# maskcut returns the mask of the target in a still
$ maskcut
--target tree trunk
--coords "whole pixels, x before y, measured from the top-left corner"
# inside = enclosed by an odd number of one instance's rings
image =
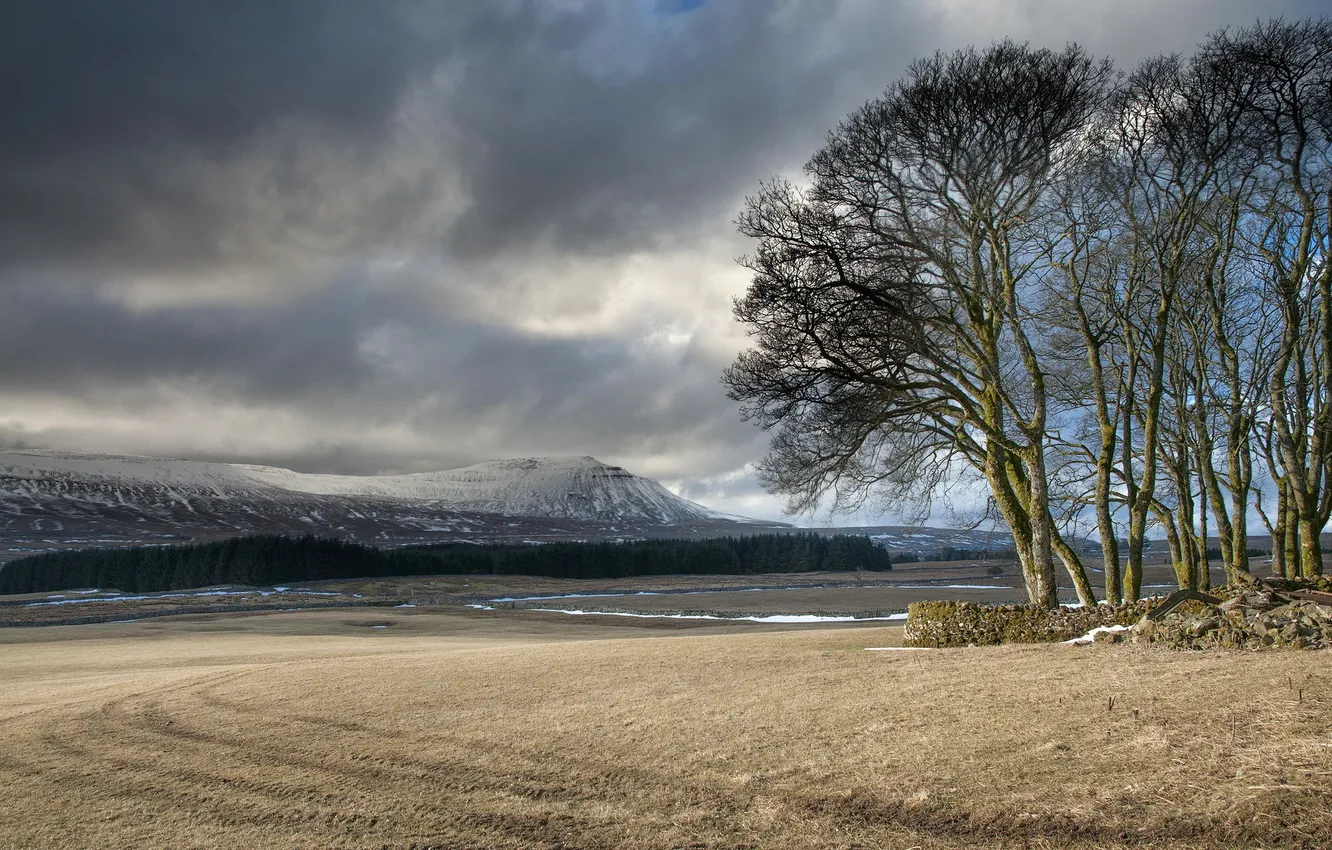
[[[1028,503],[1027,508],[1032,530],[1032,555],[1040,580],[1040,597],[1047,602],[1047,607],[1057,607],[1058,603],[1053,563],[1052,525],[1050,519],[1048,483],[1043,461],[1043,446],[1034,446],[1029,461],[1027,479]]]
[[[1093,607],[1097,604],[1093,588],[1089,580],[1082,563],[1076,552],[1059,534],[1054,534],[1053,539],[1053,545],[1061,561],[1064,565],[1072,580],[1080,601],[1084,606]]]
[[[1248,499],[1252,477],[1252,457],[1247,448],[1241,452],[1231,450],[1230,457],[1231,476],[1238,482],[1231,489],[1231,514],[1235,520],[1231,525],[1233,568],[1228,566],[1228,579],[1233,583],[1242,575],[1246,575],[1252,572],[1248,553],[1249,545],[1246,520]]]
[[[1321,526],[1317,525],[1317,519],[1301,516],[1299,540],[1301,571],[1301,577],[1309,578],[1323,575],[1320,539]]]
[[[1104,451],[1102,457],[1098,459],[1098,468],[1096,498],[1096,507],[1098,530],[1101,541],[1105,598],[1110,605],[1119,605],[1123,601],[1124,591],[1119,559],[1119,548],[1110,507],[1111,465],[1112,460]]]
[[[1288,578],[1301,578],[1304,574],[1301,558],[1301,549],[1299,545],[1300,533],[1300,516],[1288,499],[1286,510],[1286,531],[1283,541],[1283,546]]]
[[[1278,480],[1277,495],[1277,503],[1275,511],[1275,519],[1268,527],[1271,543],[1270,549],[1271,555],[1271,572],[1273,576],[1281,578],[1291,577],[1289,570],[1289,562],[1286,557],[1285,546],[1288,531],[1287,504],[1285,493],[1284,483]],[[1266,514],[1262,512],[1259,505],[1260,515],[1266,519]]]
[[[995,503],[1013,535],[1015,548],[1023,575],[1029,603],[1047,608],[1058,607],[1053,570],[1047,545],[1043,561],[1036,550],[1029,506],[1030,499],[1019,463],[1002,447],[991,441],[987,446],[984,472],[995,499]]]

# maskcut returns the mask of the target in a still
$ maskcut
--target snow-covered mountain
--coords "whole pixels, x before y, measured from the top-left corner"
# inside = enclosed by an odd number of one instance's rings
[[[632,536],[652,532],[694,534],[752,531],[767,525],[723,514],[676,496],[659,483],[587,457],[529,458],[491,461],[456,470],[391,476],[358,476],[307,474],[276,467],[42,450],[0,450],[0,536],[54,536],[62,542],[98,542],[101,537],[199,536],[259,532],[334,534],[358,539],[403,542],[427,539],[494,540]]]
[[[594,520],[632,520],[667,524],[701,520],[736,519],[676,496],[659,483],[585,456],[525,458],[489,461],[455,470],[392,476],[311,475],[273,467],[236,465],[231,468],[251,479],[291,491],[323,495],[364,496],[427,501],[451,509],[518,516]]]

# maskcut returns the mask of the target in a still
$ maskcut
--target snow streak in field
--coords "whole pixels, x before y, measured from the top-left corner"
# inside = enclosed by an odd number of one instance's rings
[[[495,603],[505,603],[531,601],[541,601],[563,599],[590,598],[599,598],[635,596],[661,595],[661,592],[649,591],[632,592],[586,593],[582,594],[578,593],[554,595],[518,597],[502,597],[489,600]]]
[[[257,595],[265,598],[276,593],[293,592],[311,596],[341,596],[346,595],[338,592],[281,589],[275,588],[271,590],[238,590],[230,591],[222,590],[185,593],[171,593],[136,595],[110,595],[96,598],[66,599],[28,603],[24,607],[31,607],[109,602],[134,601],[161,599],[211,597],[248,596]]]
[[[907,619],[906,613],[877,617],[832,616],[805,614],[749,616],[727,616],[707,614],[684,614],[640,613],[535,608],[523,610],[563,613],[573,615],[617,616],[643,618],[691,619],[727,621],[745,621],[763,623],[784,623],[788,624],[803,623],[889,621],[898,621]]]
[[[1111,625],[1109,626],[1099,626],[1094,628],[1084,635],[1062,642],[1065,645],[1082,645],[1094,643],[1096,635],[1103,633],[1117,633],[1129,631],[1131,627],[1123,625]]]
[[[509,603],[571,599],[669,595],[674,596],[731,593],[739,593],[823,590],[828,589],[852,589],[853,585],[798,585],[790,586],[735,588],[716,588],[697,590],[646,591],[628,592],[580,593],[515,597],[501,597],[488,600],[493,603]],[[861,586],[860,589],[968,589],[1013,591],[1014,587],[1006,585],[978,584],[874,584]]]
[[[908,589],[965,589],[1006,590],[1011,591],[1016,588],[1008,585],[976,584],[898,584],[896,585],[879,585],[882,587]]]

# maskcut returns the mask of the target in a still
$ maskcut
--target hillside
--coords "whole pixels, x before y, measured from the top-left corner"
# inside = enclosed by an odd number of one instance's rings
[[[676,496],[659,483],[585,456],[523,458],[489,461],[454,470],[393,476],[358,476],[303,474],[275,467],[234,465],[229,467],[253,481],[300,493],[419,500],[455,510],[519,516],[592,520],[638,520],[665,524],[701,520],[736,519]]]
[[[390,476],[353,476],[302,473],[277,467],[43,450],[0,451],[0,539],[9,557],[59,547],[229,536],[244,533],[319,534],[389,544],[451,540],[486,542],[503,540],[606,539],[641,536],[713,535],[784,526],[725,515],[671,494],[661,483],[587,457],[527,458],[491,461],[455,470]]]

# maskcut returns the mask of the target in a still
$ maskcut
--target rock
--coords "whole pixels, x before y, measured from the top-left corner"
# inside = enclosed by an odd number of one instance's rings
[[[1270,593],[1260,592],[1244,597],[1244,603],[1247,607],[1259,610],[1269,610],[1275,605],[1273,596]]]
[[[1243,586],[1254,587],[1258,587],[1258,578],[1251,573],[1246,571],[1235,571],[1233,578],[1235,584]]]
[[[1220,625],[1220,620],[1215,617],[1208,617],[1198,619],[1192,622],[1188,629],[1188,633],[1194,636],[1201,636],[1216,629]]]

